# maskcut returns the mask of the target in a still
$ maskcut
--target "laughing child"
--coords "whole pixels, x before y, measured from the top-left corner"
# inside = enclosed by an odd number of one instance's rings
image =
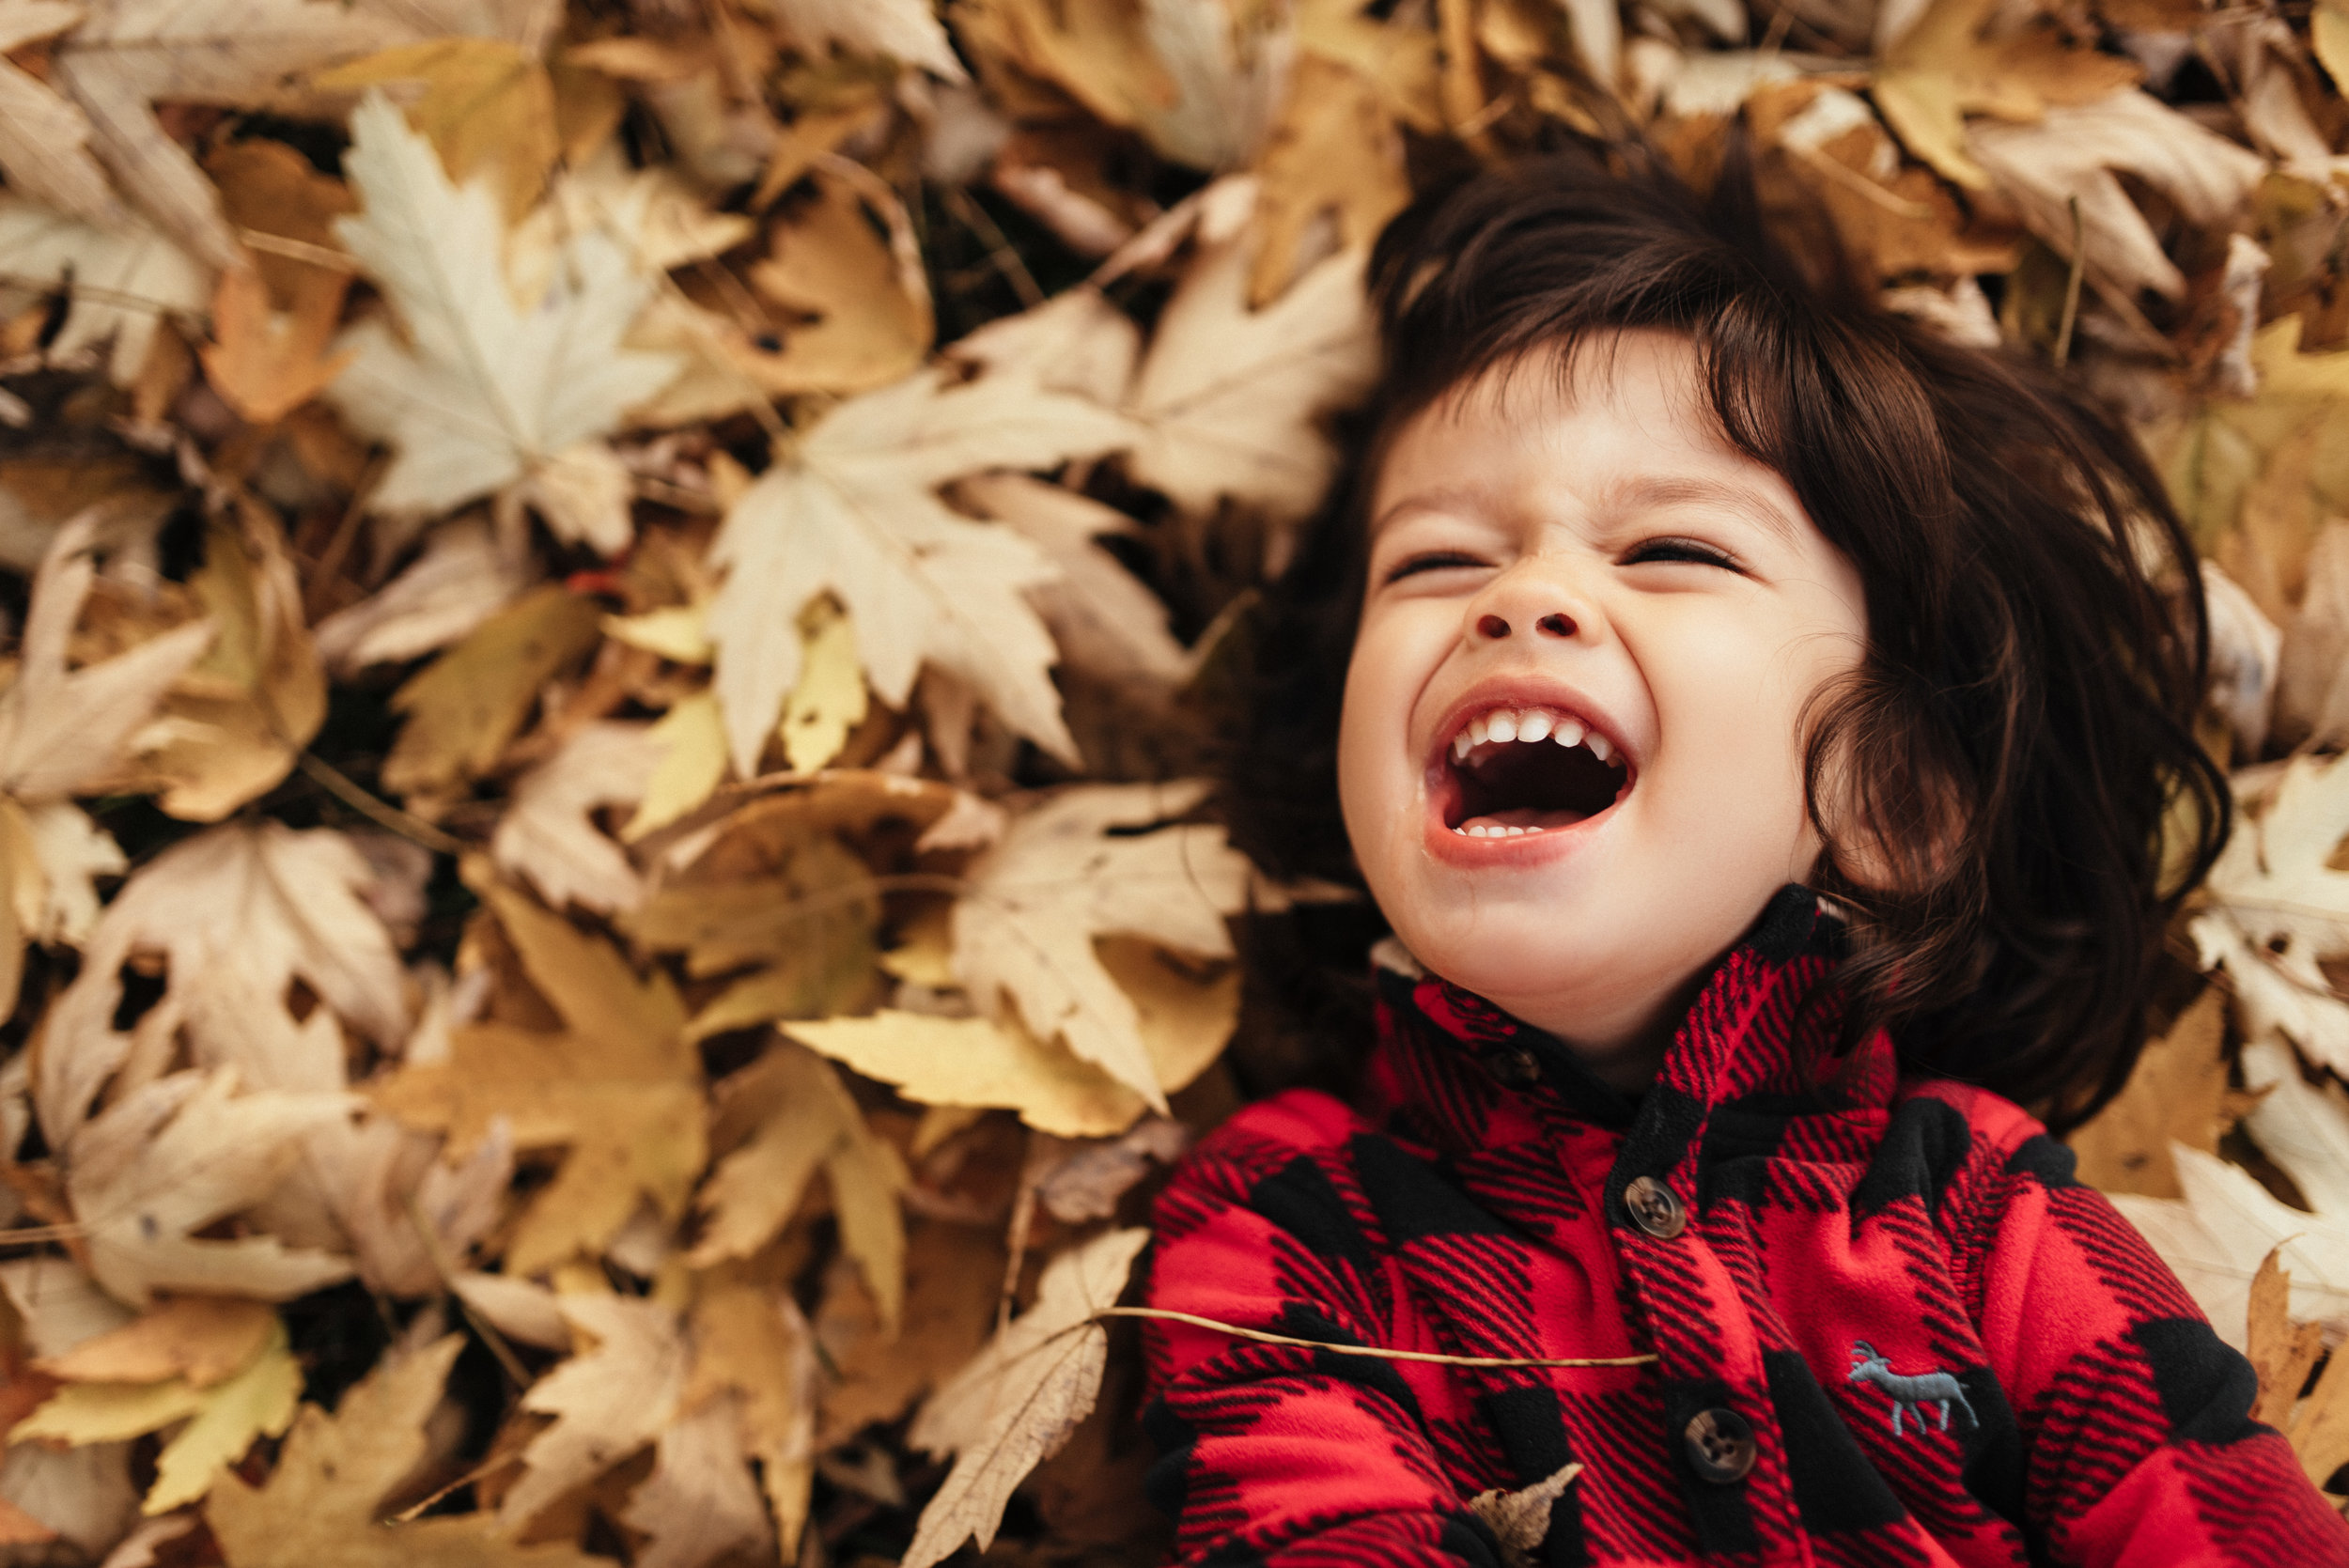
[[[1248,1108],[1204,1142],[1159,1201],[1150,1304],[1293,1340],[1419,1353],[1421,1360],[1355,1357],[1152,1322],[1154,1488],[1191,1564],[1501,1564],[1503,1544],[1468,1499],[1560,1478],[1534,1561],[1565,1564],[2349,1564],[2349,1534],[2276,1433],[2249,1420],[2255,1378],[2042,1125],[2071,1126],[2126,1079],[2163,924],[2226,834],[2225,784],[2191,738],[2206,644],[2191,548],[2131,441],[2081,396],[2015,358],[1964,349],[1803,276],[1728,202],[1703,209],[1667,180],[1557,159],[1483,178],[1399,219],[1373,260],[1388,361],[1353,498],[1289,588],[1294,616],[1334,605],[1321,701],[1268,714],[1283,769],[1333,788],[1273,827],[1294,842],[1341,813],[1354,864],[1397,937],[1360,1105],[1298,1090]]]

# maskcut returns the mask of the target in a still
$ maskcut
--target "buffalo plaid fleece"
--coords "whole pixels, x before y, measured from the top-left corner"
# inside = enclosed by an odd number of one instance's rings
[[[1362,1113],[1319,1093],[1291,1092],[1244,1110],[1199,1146],[1158,1203],[1151,1304],[1312,1341],[1501,1358],[1654,1355],[1658,1363],[1621,1369],[1496,1370],[1339,1356],[1150,1321],[1154,1498],[1179,1520],[1180,1560],[1199,1564],[1501,1564],[1503,1553],[1465,1499],[1585,1466],[1550,1509],[1542,1564],[2166,1564],[2349,1565],[2349,1529],[2305,1478],[2282,1436],[2248,1419],[2256,1381],[2129,1225],[2073,1176],[2071,1155],[2011,1102],[1955,1082],[1902,1080],[1881,1034],[1819,1074],[1837,1028],[1833,924],[1806,892],[1789,888],[1712,977],[1679,1031],[1657,1082],[1634,1103],[1595,1080],[1557,1041],[1444,982],[1382,974],[1381,1031]]]

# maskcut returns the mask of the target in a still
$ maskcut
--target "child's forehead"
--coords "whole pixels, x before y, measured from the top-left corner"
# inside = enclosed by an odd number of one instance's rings
[[[1700,350],[1688,338],[1659,331],[1597,334],[1564,344],[1542,344],[1476,369],[1393,425],[1373,452],[1372,519],[1382,516],[1400,489],[1457,482],[1474,487],[1490,478],[1489,455],[1502,448],[1545,448],[1570,463],[1577,461],[1596,420],[1636,430],[1640,438],[1614,454],[1632,468],[1657,471],[1624,476],[1653,488],[1680,482],[1672,472],[1692,460],[1715,482],[1728,478],[1775,492],[1784,490],[1785,480],[1731,442],[1713,403]]]

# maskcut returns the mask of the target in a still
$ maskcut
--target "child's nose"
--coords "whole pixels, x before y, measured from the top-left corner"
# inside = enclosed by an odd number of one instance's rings
[[[1563,612],[1555,612],[1537,617],[1532,624],[1535,632],[1563,638],[1573,636],[1578,629],[1575,619]],[[1477,624],[1478,634],[1489,640],[1501,640],[1511,635],[1513,628],[1508,620],[1498,614],[1486,613],[1480,618]]]

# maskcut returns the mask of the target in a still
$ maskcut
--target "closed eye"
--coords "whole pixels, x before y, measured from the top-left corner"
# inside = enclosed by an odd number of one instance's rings
[[[1634,546],[1621,557],[1620,564],[1684,563],[1709,566],[1742,574],[1745,568],[1735,558],[1717,547],[1697,539],[1678,536],[1667,536],[1646,539]]]
[[[1475,567],[1484,564],[1478,557],[1456,551],[1434,551],[1409,557],[1392,567],[1382,579],[1382,584],[1392,584],[1410,576],[1431,571],[1465,567]]]

